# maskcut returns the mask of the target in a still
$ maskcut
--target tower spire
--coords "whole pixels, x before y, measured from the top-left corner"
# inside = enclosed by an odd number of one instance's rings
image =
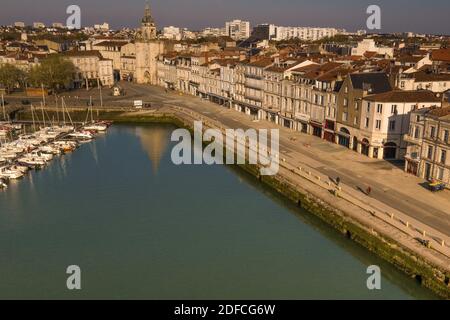
[[[157,36],[156,27],[155,22],[152,16],[150,6],[149,0],[146,0],[146,3],[144,17],[142,18],[141,29],[141,37],[145,40],[151,40],[156,38]]]
[[[154,23],[154,21],[151,12],[150,1],[148,0],[146,0],[145,10],[144,14],[144,18],[142,20],[143,23]]]
[[[145,11],[145,15],[143,16],[147,17],[151,17],[150,1],[148,0],[146,0]]]

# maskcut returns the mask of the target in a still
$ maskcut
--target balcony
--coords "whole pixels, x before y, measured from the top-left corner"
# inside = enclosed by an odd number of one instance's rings
[[[246,94],[245,94],[244,98],[250,100],[258,102],[262,102],[263,99],[260,97],[252,95]]]
[[[249,73],[246,73],[243,75],[247,78],[258,80],[263,80],[265,79],[261,76]]]
[[[405,159],[410,161],[419,162],[421,161],[419,160],[421,160],[418,152],[410,152],[412,153],[408,153],[405,155]]]
[[[403,139],[404,141],[412,144],[421,145],[422,140],[420,138],[416,138],[412,136],[408,135],[410,134],[405,134],[403,137]]]

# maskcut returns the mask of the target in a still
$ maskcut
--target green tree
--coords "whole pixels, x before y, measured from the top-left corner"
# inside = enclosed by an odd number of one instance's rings
[[[74,64],[69,60],[61,56],[57,55],[52,55],[41,62],[39,65],[32,68],[29,74],[29,82],[32,86],[39,87],[42,85],[46,88],[55,90],[57,91],[68,86],[69,85],[76,70]]]
[[[24,76],[24,72],[18,68],[13,65],[9,64],[5,64],[0,66],[0,84],[8,91],[9,91],[16,87],[21,85],[23,82]]]

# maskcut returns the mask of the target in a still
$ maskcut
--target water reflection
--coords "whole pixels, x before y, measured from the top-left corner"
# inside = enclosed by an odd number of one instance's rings
[[[148,126],[136,127],[135,134],[139,137],[141,145],[147,154],[151,162],[152,166],[153,173],[156,175],[158,173],[160,165],[168,146],[169,138],[169,130],[167,130],[167,127],[155,125],[156,126]]]

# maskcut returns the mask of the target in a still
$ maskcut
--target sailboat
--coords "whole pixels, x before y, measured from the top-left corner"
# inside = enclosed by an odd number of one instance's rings
[[[95,132],[95,133],[99,132],[104,133],[108,129],[108,125],[100,122],[95,122],[94,119],[93,114],[93,110],[92,103],[90,103],[90,106],[88,110],[88,114],[86,116],[86,123],[89,116],[90,114],[90,123],[84,126],[83,129],[89,131]]]
[[[4,168],[0,168],[0,178],[15,179],[19,179],[23,177],[24,175],[21,171],[6,167],[2,167]]]

